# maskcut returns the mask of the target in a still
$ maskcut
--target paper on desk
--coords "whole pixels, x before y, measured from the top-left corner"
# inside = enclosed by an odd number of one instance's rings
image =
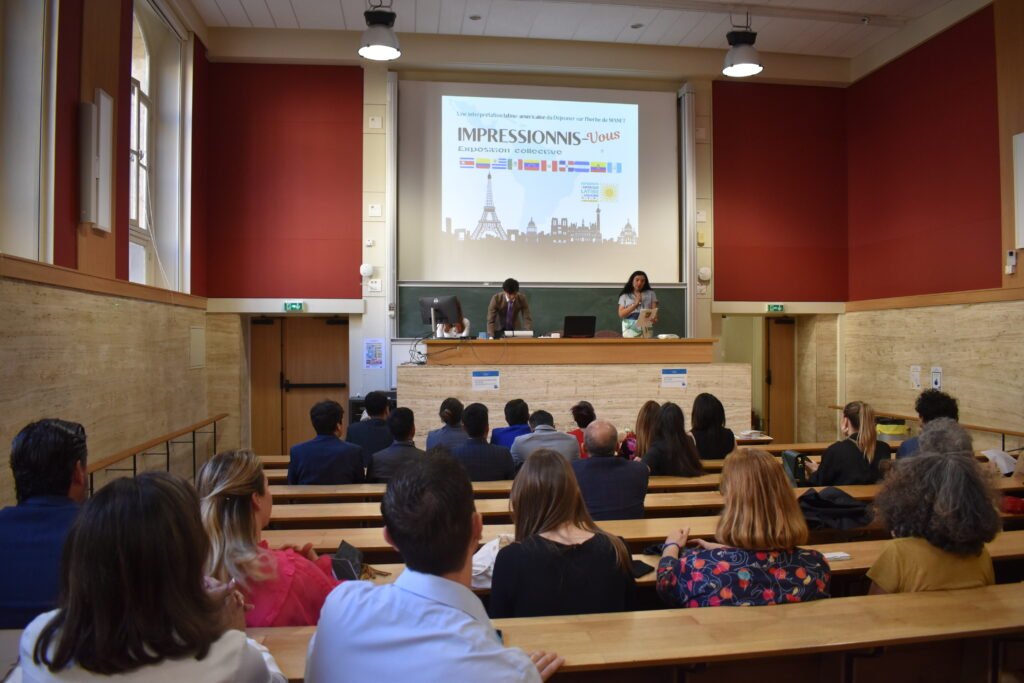
[[[837,551],[835,552],[828,552],[823,554],[827,561],[835,561],[848,560],[852,557],[846,552]]]
[[[1012,474],[1015,470],[1017,466],[1017,460],[1004,451],[996,449],[982,451],[982,455],[986,456],[988,460],[996,464],[1001,473],[1005,476]]]

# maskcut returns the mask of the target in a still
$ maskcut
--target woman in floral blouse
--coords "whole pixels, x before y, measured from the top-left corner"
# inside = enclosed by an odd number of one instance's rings
[[[796,547],[807,541],[808,528],[779,462],[766,452],[752,449],[739,449],[726,458],[723,467],[721,489],[724,499],[724,509],[716,530],[717,543],[697,539],[695,548],[686,548],[688,528],[667,537],[657,572],[657,591],[662,601],[671,606],[686,607],[763,605],[802,602],[829,597],[830,569],[823,555],[817,551]]]

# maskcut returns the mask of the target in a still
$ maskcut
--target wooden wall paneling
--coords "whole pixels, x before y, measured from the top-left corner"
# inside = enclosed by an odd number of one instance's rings
[[[506,401],[522,397],[532,410],[545,409],[553,414],[557,429],[565,430],[576,427],[569,412],[572,405],[582,399],[592,403],[599,418],[609,420],[621,430],[634,428],[638,409],[647,400],[678,402],[689,422],[693,399],[701,392],[711,392],[721,400],[726,410],[727,423],[735,432],[750,428],[750,365],[745,363],[688,364],[688,386],[684,389],[660,387],[660,367],[656,365],[599,365],[475,367],[467,366],[402,366],[398,368],[398,403],[415,411],[417,425],[417,443],[422,446],[428,431],[441,426],[437,415],[441,401],[448,396],[458,397],[464,404],[479,402],[488,406],[491,428],[505,426],[503,411]],[[471,371],[481,369],[500,369],[500,389],[496,391],[472,391],[471,386]]]
[[[767,364],[766,375],[771,376],[771,382],[767,388],[766,406],[767,410],[767,431],[778,442],[791,443],[795,441],[796,407],[796,324],[793,318],[766,318],[766,344]]]
[[[837,326],[838,316],[832,315],[797,316],[796,344],[797,360],[797,442],[827,441],[836,438],[836,413],[827,407],[835,403],[837,394]]]
[[[1004,250],[1016,250],[1014,206],[1012,143],[1013,135],[1024,132],[1024,41],[1020,40],[1024,28],[1024,4],[1018,0],[996,0],[994,4],[998,102],[1002,240]],[[1018,272],[1012,275],[1003,274],[1003,287],[1020,287],[1024,282],[1021,275],[1021,267],[1018,263]]]
[[[847,400],[863,399],[886,411],[911,414],[919,391],[911,386],[909,372],[911,364],[921,366],[923,388],[928,388],[931,366],[942,367],[942,389],[958,399],[962,422],[1024,430],[1024,302],[1008,302],[889,311],[868,311],[845,315],[843,338]],[[975,449],[999,447],[999,436],[973,433]],[[1008,449],[1021,445],[1017,440],[1007,439]]]
[[[292,383],[350,383],[348,360],[348,340],[349,328],[346,320],[334,318],[297,317],[284,319],[282,370],[286,379]],[[284,449],[316,436],[309,417],[309,410],[316,403],[325,399],[337,400],[346,412],[341,424],[346,425],[351,418],[348,414],[349,387],[341,389],[329,388],[293,388],[283,394],[284,436]]]
[[[248,393],[248,368],[246,360],[241,316],[237,314],[206,314],[206,325],[207,400],[210,411],[214,413],[227,413],[228,417],[217,424],[217,445],[219,451],[239,448],[249,444],[248,428],[248,407],[244,398]],[[201,454],[209,453],[208,447]]]
[[[251,430],[252,438],[252,447],[258,454],[276,454],[287,452],[283,439],[282,393],[280,386],[282,367],[283,318],[260,318],[250,321]]]
[[[17,432],[29,422],[46,417],[58,417],[83,423],[87,431],[90,457],[97,459],[208,417],[206,368],[190,369],[188,356],[190,327],[204,325],[205,313],[198,309],[95,294],[0,278],[0,348],[0,443],[9,444]],[[0,449],[0,505],[14,500],[8,464],[9,448]]]

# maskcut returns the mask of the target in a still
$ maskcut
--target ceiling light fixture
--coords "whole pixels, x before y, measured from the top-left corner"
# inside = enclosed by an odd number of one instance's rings
[[[389,61],[397,59],[401,54],[398,38],[393,29],[396,17],[395,12],[391,10],[390,0],[385,4],[379,0],[370,0],[369,8],[364,14],[368,29],[363,31],[361,38],[361,46],[358,51],[359,55],[367,59],[375,61]]]
[[[756,39],[757,33],[752,31],[749,12],[746,16],[746,24],[742,26],[732,25],[733,30],[727,33],[727,41],[731,47],[725,57],[722,73],[726,76],[740,78],[752,76],[760,73],[763,69],[758,51],[753,46]]]

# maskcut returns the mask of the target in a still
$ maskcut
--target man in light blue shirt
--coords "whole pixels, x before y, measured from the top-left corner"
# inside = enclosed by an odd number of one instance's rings
[[[319,624],[310,644],[305,675],[307,683],[331,683],[349,681],[537,681],[549,678],[564,661],[556,655],[542,652],[526,655],[522,650],[504,647],[479,600],[471,590],[472,558],[482,535],[482,518],[475,509],[471,482],[464,466],[448,455],[430,455],[408,463],[389,483],[381,506],[386,541],[401,553],[407,567],[392,585],[379,586],[363,581],[345,581],[329,595],[321,611]]]
[[[554,450],[571,462],[580,458],[580,452],[579,443],[575,437],[567,433],[561,432],[555,429],[553,416],[549,412],[540,409],[529,416],[529,425],[532,432],[516,438],[512,445],[511,450],[512,457],[517,469],[520,468],[530,454],[542,448]]]

